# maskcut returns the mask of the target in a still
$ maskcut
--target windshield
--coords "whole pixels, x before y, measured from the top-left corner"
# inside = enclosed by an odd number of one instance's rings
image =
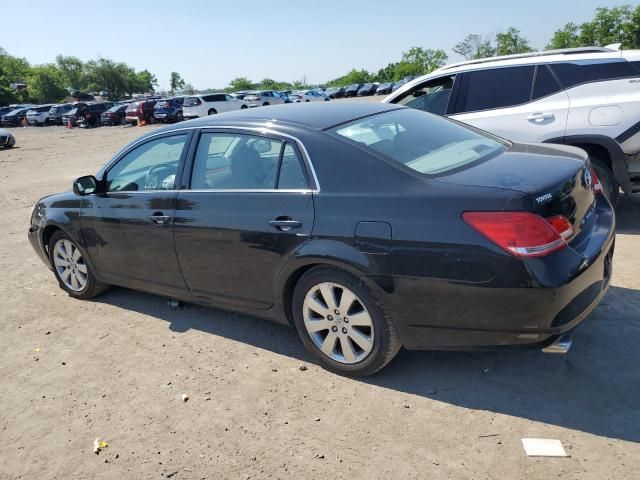
[[[364,118],[332,129],[336,134],[414,170],[419,173],[433,175],[440,174],[492,156],[505,150],[509,143],[491,135],[459,124],[444,118],[411,109],[399,109],[393,111]]]

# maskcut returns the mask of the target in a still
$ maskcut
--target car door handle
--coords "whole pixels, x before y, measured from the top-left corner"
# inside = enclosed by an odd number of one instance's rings
[[[289,217],[279,217],[273,220],[268,223],[273,227],[281,231],[288,231],[294,228],[298,228],[302,226],[302,224],[300,221],[294,220]]]
[[[546,120],[554,120],[555,118],[554,114],[550,113],[534,113],[530,115],[526,118],[531,122],[536,123],[542,122]]]
[[[171,217],[166,215],[162,215],[161,213],[159,214],[154,214],[149,216],[148,218],[153,224],[158,225],[164,225],[168,223]]]

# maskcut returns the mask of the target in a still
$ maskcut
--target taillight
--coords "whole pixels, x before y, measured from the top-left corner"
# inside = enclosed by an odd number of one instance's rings
[[[594,169],[591,169],[592,185],[592,189],[595,194],[599,194],[603,193],[603,188],[596,173]]]
[[[545,219],[548,224],[565,240],[569,239],[573,234],[573,228],[571,224],[567,218],[561,215],[550,217]]]
[[[507,252],[517,257],[543,257],[568,246],[563,235],[567,233],[567,228],[572,226],[562,217],[567,223],[560,221],[560,216],[546,220],[538,215],[528,212],[465,212],[462,219],[481,234]],[[574,232],[572,228],[568,236]]]

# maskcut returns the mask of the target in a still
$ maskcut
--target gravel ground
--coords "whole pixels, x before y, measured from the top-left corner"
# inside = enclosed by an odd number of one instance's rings
[[[530,352],[402,352],[382,373],[363,381],[333,375],[314,365],[292,329],[245,316],[193,306],[171,311],[164,298],[115,288],[93,301],[77,301],[64,294],[29,246],[26,236],[31,208],[38,197],[69,188],[74,177],[96,171],[121,146],[152,127],[83,129],[46,128],[15,128],[18,148],[0,152],[0,257],[2,261],[0,327],[0,479],[227,478],[341,478],[570,479],[637,478],[640,471],[640,275],[640,197],[621,199],[612,288],[602,303],[577,331],[573,348],[567,357]],[[520,443],[523,437],[561,439],[570,458],[527,458]],[[109,444],[98,456],[93,451],[93,442],[98,435]]]

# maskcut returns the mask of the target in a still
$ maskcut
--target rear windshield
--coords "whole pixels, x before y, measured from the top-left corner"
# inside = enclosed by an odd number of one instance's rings
[[[189,97],[184,100],[184,106],[186,107],[195,106],[200,104],[200,101],[198,97]]]
[[[360,119],[334,128],[333,132],[365,148],[403,165],[421,174],[435,175],[459,168],[474,162],[487,158],[503,151],[509,146],[508,142],[441,117],[412,109],[400,109]]]

